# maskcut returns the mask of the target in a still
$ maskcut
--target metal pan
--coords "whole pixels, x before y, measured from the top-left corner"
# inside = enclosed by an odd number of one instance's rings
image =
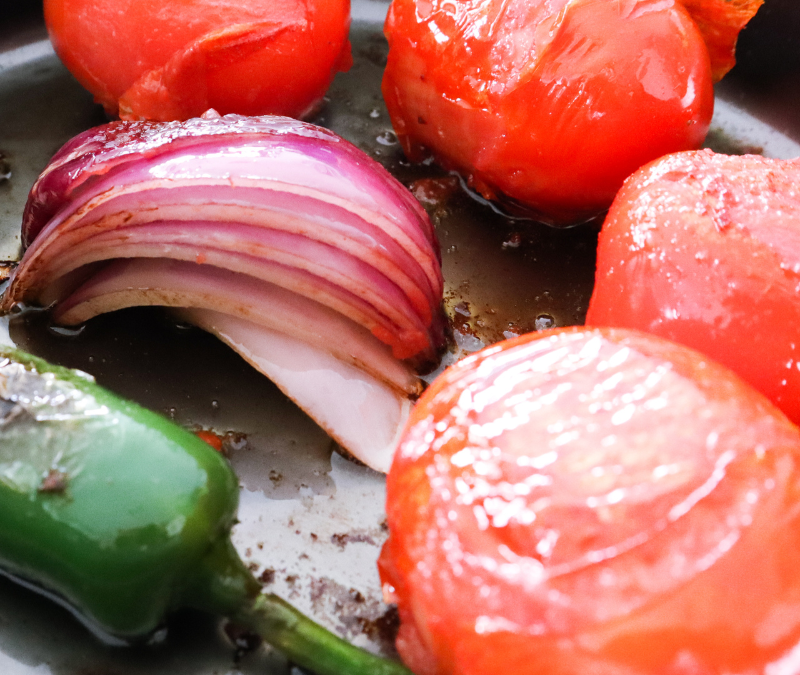
[[[67,334],[51,326],[42,312],[0,320],[0,335],[47,359],[93,373],[100,383],[184,424],[226,432],[229,455],[242,483],[240,521],[233,536],[236,546],[265,584],[340,634],[371,649],[390,653],[395,616],[382,602],[375,562],[384,537],[383,477],[336,454],[328,437],[267,381],[216,340],[198,331],[177,328],[158,310],[128,310],[94,320],[80,332]],[[355,66],[337,78],[317,119],[371,154],[409,186],[419,179],[442,178],[449,187],[439,202],[428,205],[441,239],[446,287],[445,303],[460,353],[473,351],[488,343],[530,330],[582,322],[592,290],[597,224],[562,230],[503,217],[435,168],[410,166],[400,152],[380,95],[380,80],[387,47],[380,31],[388,3],[375,0],[353,0],[353,41]],[[98,644],[66,611],[0,578],[0,672],[9,675],[284,675],[292,670],[279,655],[246,640],[231,638],[217,620],[187,612],[174,617],[152,644],[127,650]],[[58,147],[74,134],[105,121],[103,112],[60,65],[46,39],[39,6],[22,3],[0,16],[0,261],[18,258],[21,210],[32,182]],[[740,39],[740,64],[718,88],[717,107],[709,144],[720,151],[759,151],[774,157],[800,156],[800,48],[793,36],[800,34],[800,7],[791,0],[770,0]]]

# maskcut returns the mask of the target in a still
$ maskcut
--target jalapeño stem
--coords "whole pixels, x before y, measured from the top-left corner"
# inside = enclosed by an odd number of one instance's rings
[[[320,675],[411,675],[410,671],[398,662],[379,657],[353,645],[335,635],[310,619],[274,594],[262,594],[257,597],[250,607],[240,610],[233,619],[255,631],[266,641],[280,650],[293,662]]]
[[[263,640],[282,652],[290,661],[318,675],[412,675],[410,671],[398,662],[380,657],[353,645],[335,635],[274,594],[263,594],[262,587],[242,561],[228,537],[224,537],[215,542],[194,570],[193,576],[181,605],[205,610],[228,618],[237,624],[259,635]]]

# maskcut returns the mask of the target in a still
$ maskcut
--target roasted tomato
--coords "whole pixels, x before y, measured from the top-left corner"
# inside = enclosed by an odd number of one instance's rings
[[[732,373],[690,349],[638,332],[609,329],[563,329],[523,337],[490,347],[450,368],[422,397],[409,422],[388,477],[387,511],[390,534],[379,561],[385,593],[398,604],[402,623],[397,644],[402,657],[418,675],[495,675],[499,673],[549,675],[705,675],[731,673],[797,672],[794,648],[800,637],[800,432],[769,402]]]
[[[198,116],[211,107],[222,113],[275,114],[302,117],[310,113],[322,98],[336,72],[350,67],[349,22],[350,0],[170,0],[44,0],[46,22],[56,52],[75,77],[101,102],[110,115],[130,119],[175,120]]]
[[[702,33],[678,0],[547,0],[393,0],[385,26],[390,50],[382,88],[395,130],[408,156],[418,162],[430,153],[446,167],[461,171],[484,196],[503,200],[513,211],[521,209],[551,223],[573,223],[606,210],[625,178],[640,166],[666,153],[697,148],[705,137],[713,111],[712,67]],[[704,30],[716,40],[714,47],[728,57],[738,31],[728,9],[733,4],[752,16],[761,0],[731,2],[723,0],[692,1],[707,13]],[[715,70],[722,73],[727,65],[715,62]]]
[[[588,325],[633,327],[694,347],[736,371],[775,403],[794,421],[800,423],[800,216],[800,161],[771,160],[756,156],[733,157],[702,151],[669,156],[639,171],[626,182],[611,209],[600,233],[595,288],[587,315]]]

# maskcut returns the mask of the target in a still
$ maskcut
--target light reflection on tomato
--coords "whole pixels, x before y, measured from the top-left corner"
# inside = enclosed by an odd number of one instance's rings
[[[504,342],[454,365],[426,392],[414,412],[388,478],[388,521],[391,533],[380,560],[385,592],[398,603],[402,624],[397,645],[402,656],[418,675],[521,673],[552,674],[757,673],[786,654],[800,638],[800,432],[768,402],[724,368],[683,347],[632,331],[564,329]]]
[[[731,368],[783,410],[796,423],[800,422],[800,343],[796,331],[800,318],[800,236],[798,232],[800,162],[775,160],[754,156],[735,157],[702,151],[668,156],[641,170],[629,179],[615,201],[599,237],[596,283],[586,319],[589,325],[635,328],[690,346]]]
[[[553,223],[573,222],[590,217],[607,208],[625,178],[640,166],[666,153],[699,147],[705,137],[713,111],[712,71],[708,52],[700,31],[680,2],[586,0],[581,2],[512,0],[393,0],[386,25],[390,51],[382,88],[395,130],[407,154],[418,162],[430,151],[442,164],[466,174],[472,184],[488,198],[498,198]]]

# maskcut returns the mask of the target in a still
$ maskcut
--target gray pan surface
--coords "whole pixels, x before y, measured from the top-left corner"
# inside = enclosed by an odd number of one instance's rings
[[[92,373],[100,383],[184,424],[228,432],[228,452],[241,481],[240,523],[233,534],[236,547],[266,585],[341,635],[371,649],[390,653],[395,614],[382,603],[375,563],[384,538],[383,477],[336,454],[328,437],[270,383],[214,339],[198,331],[176,328],[161,311],[129,310],[94,320],[77,334],[65,334],[49,325],[46,314],[36,313],[0,320],[0,336],[53,361]],[[446,287],[445,306],[453,326],[459,356],[494,341],[535,329],[582,323],[592,289],[597,224],[561,230],[502,216],[458,187],[448,199],[428,206],[441,240]],[[218,620],[189,612],[173,617],[155,645],[126,649],[107,647],[96,640],[64,610],[0,577],[0,675],[282,675],[294,670],[269,649],[231,640]],[[106,121],[102,111],[63,68],[48,44],[37,6],[0,6],[0,261],[18,258],[20,219],[27,193],[35,178],[61,144],[80,131]],[[727,152],[758,151],[773,157],[800,157],[800,48],[793,39],[800,31],[800,13],[793,0],[767,0],[767,6],[742,37],[739,66],[718,88],[717,107],[709,146]],[[328,126],[379,160],[407,185],[420,178],[447,176],[435,168],[409,166],[400,152],[380,95],[380,80],[387,49],[380,29],[388,2],[354,0],[352,37],[355,66],[337,78],[316,123]]]

